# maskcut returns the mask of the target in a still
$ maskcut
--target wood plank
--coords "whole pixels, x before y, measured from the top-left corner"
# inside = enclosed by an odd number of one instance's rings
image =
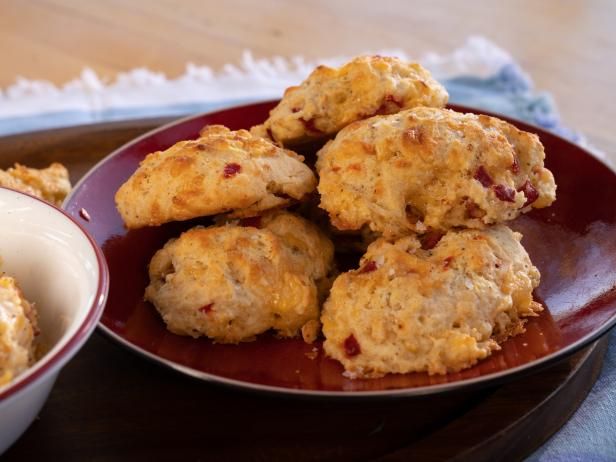
[[[0,87],[10,85],[18,75],[61,83],[77,76],[83,67],[89,66],[109,80],[118,72],[143,65],[175,77],[183,71],[187,62],[206,64],[218,69],[226,63],[239,61],[243,49],[251,49],[259,57],[277,55],[286,56],[301,55],[311,58],[341,54],[355,54],[370,50],[399,47],[414,55],[430,50],[446,52],[460,45],[467,36],[474,34],[485,35],[512,53],[533,77],[538,87],[554,94],[566,123],[586,133],[597,146],[616,155],[616,136],[610,124],[616,117],[612,79],[616,72],[616,35],[612,23],[616,15],[616,3],[608,0],[573,1],[565,0],[493,2],[488,0],[457,2],[440,0],[432,2],[393,0],[378,2],[359,0],[354,2],[319,0],[307,2],[231,0],[148,1],[94,0],[1,0],[0,5],[0,44],[4,60],[0,72]]]

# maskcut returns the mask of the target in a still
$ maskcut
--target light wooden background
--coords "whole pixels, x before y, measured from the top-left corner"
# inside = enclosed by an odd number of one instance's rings
[[[511,52],[532,76],[538,88],[553,93],[565,122],[587,134],[593,144],[616,158],[616,0],[487,0],[445,1],[369,0],[347,1],[321,0],[0,0],[0,88],[9,85],[18,75],[61,83],[76,76],[85,65],[110,78],[117,72],[142,65],[172,76],[181,73],[188,61],[217,68],[228,62],[237,62],[243,49],[251,49],[259,58],[273,55],[314,57],[357,53],[386,47],[399,47],[416,56],[428,50],[446,52],[461,44],[471,34],[484,35]]]

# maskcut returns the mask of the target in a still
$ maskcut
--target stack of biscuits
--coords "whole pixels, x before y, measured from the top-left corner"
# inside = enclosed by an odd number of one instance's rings
[[[247,130],[232,131],[222,126],[205,126],[197,140],[182,141],[165,151],[149,154],[115,196],[118,209],[128,229],[212,215],[216,224],[191,229],[169,242],[152,257],[145,298],[154,304],[171,332],[184,335],[205,336],[222,343],[249,341],[271,328],[281,337],[301,336],[310,343],[323,333],[325,353],[341,362],[349,378],[367,378],[418,371],[439,374],[461,370],[490,355],[506,338],[524,331],[524,319],[542,310],[531,296],[540,276],[520,243],[521,235],[510,230],[504,223],[533,208],[548,207],[555,199],[555,181],[543,164],[545,152],[538,138],[496,118],[446,110],[447,92],[421,65],[387,57],[359,57],[337,69],[319,66],[300,86],[289,88],[264,123]],[[358,268],[338,274],[332,238],[354,234],[363,237],[364,247]],[[315,172],[291,149],[313,142],[325,142],[316,154]],[[319,208],[327,213],[328,220],[315,220],[314,211],[301,216],[296,211],[308,209],[316,194]]]

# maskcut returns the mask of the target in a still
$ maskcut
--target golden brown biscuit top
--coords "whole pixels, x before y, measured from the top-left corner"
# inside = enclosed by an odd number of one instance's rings
[[[463,114],[451,110],[422,107],[352,123],[344,129],[318,153],[317,169],[320,176],[321,207],[327,210],[334,225],[340,229],[359,229],[365,224],[388,237],[401,236],[415,231],[422,232],[428,227],[445,230],[457,226],[480,228],[486,225],[513,219],[521,212],[550,205],[555,199],[556,186],[551,172],[543,166],[545,154],[542,144],[536,135],[519,130],[511,124],[485,115]]]
[[[251,135],[249,131],[242,129],[233,131],[222,125],[207,125],[200,130],[198,143],[204,147],[199,150],[215,152],[216,151],[237,150],[248,153],[253,158],[278,156],[282,153],[303,163],[304,158],[293,151],[280,148],[264,139]]]
[[[15,166],[4,171],[0,170],[0,186],[6,187],[30,194],[34,196],[45,200],[59,207],[65,198],[71,190],[71,186],[67,169],[62,164],[56,163],[52,163],[49,167],[42,169],[29,168],[19,164],[15,164]]]
[[[332,242],[315,224],[297,215],[281,210],[267,212],[260,216],[248,217],[227,222],[227,224],[245,227],[252,227],[269,231],[278,237],[287,248],[291,251],[290,256],[295,260],[298,267],[309,269],[308,273],[315,279],[325,278],[332,268],[334,249]]]
[[[381,238],[371,244],[362,258],[358,269],[349,274],[356,276],[370,274],[370,283],[379,285],[398,277],[414,276],[421,282],[419,290],[426,297],[432,291],[441,289],[442,281],[452,275],[447,271],[460,272],[469,275],[480,275],[489,279],[503,281],[508,278],[499,277],[511,271],[518,255],[522,250],[524,258],[522,267],[516,269],[529,274],[534,288],[539,284],[539,273],[530,261],[520,245],[521,235],[502,225],[498,225],[482,230],[463,230],[443,234],[436,232],[407,236],[392,242]],[[505,293],[511,293],[515,287],[505,284],[502,288]]]
[[[149,269],[151,282],[146,291],[146,299],[153,302],[173,332],[195,336],[206,335],[220,342],[231,343],[248,340],[270,328],[276,329],[281,336],[295,336],[300,329],[306,341],[313,341],[318,331],[319,300],[324,298],[323,290],[333,265],[333,245],[315,226],[302,218],[283,211],[276,211],[260,217],[251,217],[208,228],[196,227],[185,232],[177,239],[169,241],[152,259]]]
[[[397,373],[420,371],[443,373],[469,367],[498,347],[497,342],[523,331],[524,317],[535,315],[542,307],[532,300],[532,291],[539,283],[539,273],[520,244],[521,236],[501,224],[481,230],[451,231],[443,236],[428,234],[418,237],[409,235],[392,243],[382,238],[370,245],[357,270],[345,273],[336,279],[324,308],[322,318],[326,353],[343,363],[350,377],[378,377],[390,372]]]
[[[116,194],[116,204],[123,219],[128,228],[159,225],[163,223],[228,212],[233,212],[238,215],[258,213],[273,208],[287,205],[313,191],[316,185],[316,178],[310,169],[302,162],[303,158],[293,152],[279,148],[270,142],[253,136],[246,130],[232,131],[222,126],[208,126],[202,130],[201,137],[196,140],[178,142],[165,151],[149,154],[140,164],[139,168],[120,188]]]
[[[448,95],[445,89],[418,63],[406,63],[397,58],[377,56],[364,56],[356,58],[337,69],[324,66],[318,66],[300,86],[287,88],[279,105],[272,110],[265,124],[252,128],[254,134],[272,139],[284,145],[297,143],[334,134],[350,123],[379,114],[391,114],[406,108],[418,106],[429,106],[442,107],[447,103]]]
[[[35,359],[34,337],[38,333],[36,313],[33,307],[24,297],[15,280],[0,273],[0,386],[9,382],[26,369]]]

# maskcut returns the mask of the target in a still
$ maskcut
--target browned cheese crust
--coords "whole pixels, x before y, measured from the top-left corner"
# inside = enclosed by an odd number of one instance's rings
[[[233,211],[238,216],[255,214],[273,208],[287,206],[294,200],[300,200],[316,188],[316,179],[313,173],[303,162],[303,157],[278,147],[266,140],[254,137],[246,130],[232,131],[221,125],[205,127],[199,139],[179,142],[165,151],[150,154],[143,160],[135,173],[120,187],[115,197],[118,210],[128,228],[138,228]]]
[[[498,342],[524,331],[524,317],[533,316],[543,308],[532,299],[532,291],[539,283],[539,272],[532,264],[520,241],[521,236],[501,224],[482,230],[450,231],[437,243],[409,236],[392,243],[381,238],[370,245],[357,270],[344,273],[336,279],[323,309],[322,319],[326,353],[343,364],[348,377],[379,377],[388,373],[427,372],[431,374],[443,374],[467,368],[499,349]]]
[[[544,167],[544,148],[536,135],[522,131],[508,123],[485,115],[463,114],[444,109],[415,108],[392,115],[374,117],[348,126],[318,152],[317,168],[320,178],[318,189],[321,195],[321,205],[329,214],[333,225],[342,230],[356,230],[365,225],[389,238],[399,237],[414,232],[423,232],[429,228],[445,230],[455,227],[482,228],[487,225],[514,219],[522,212],[549,206],[555,199],[556,187],[552,173]]]
[[[26,300],[15,279],[0,273],[0,386],[7,384],[24,371],[35,361],[35,337],[38,333],[37,320],[37,315],[33,305]]]
[[[430,73],[417,63],[407,63],[393,57],[363,56],[354,59],[340,68],[318,66],[303,83],[298,86],[288,88],[281,101],[271,112],[265,123],[251,129],[254,134],[271,139],[285,146],[333,135],[350,123],[379,114],[391,114],[407,108],[419,106],[444,107],[449,97],[443,86],[433,79]]]
[[[153,303],[162,316],[169,330],[180,335],[206,336],[222,343],[234,343],[252,340],[261,333],[273,328],[281,337],[292,337],[301,332],[306,341],[313,342],[319,331],[320,302],[328,295],[329,275],[333,268],[333,244],[313,224],[300,217],[284,211],[277,211],[220,226],[194,228],[169,242],[155,254],[149,266],[150,284],[146,289],[145,298]]]
[[[59,207],[71,190],[71,186],[67,169],[62,164],[56,163],[52,163],[49,167],[42,169],[29,168],[19,164],[15,164],[15,166],[4,171],[0,169],[0,186],[6,187],[30,194],[49,202]]]

